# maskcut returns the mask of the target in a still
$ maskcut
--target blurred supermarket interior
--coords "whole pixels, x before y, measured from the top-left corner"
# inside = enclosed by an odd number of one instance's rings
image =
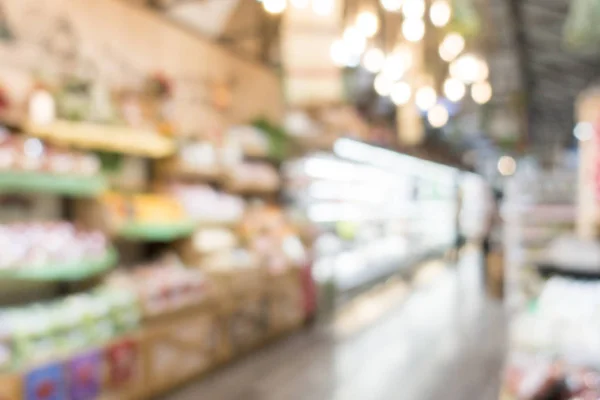
[[[0,0],[0,400],[399,400],[600,400],[600,15],[599,0]]]

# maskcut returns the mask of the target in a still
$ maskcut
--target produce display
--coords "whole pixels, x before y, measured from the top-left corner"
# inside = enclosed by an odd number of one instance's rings
[[[289,222],[285,215],[279,207],[267,206],[256,206],[249,209],[245,216],[240,229],[242,239],[253,253],[258,257],[260,264],[272,273],[276,273],[292,266],[301,266],[307,257],[306,249]]]
[[[280,179],[277,171],[272,165],[265,163],[241,163],[229,166],[223,171],[225,187],[229,190],[237,193],[252,192],[274,192],[278,190],[280,186]]]
[[[209,225],[228,225],[240,222],[245,211],[246,204],[242,198],[217,191],[207,185],[194,185],[174,184],[169,187],[168,192],[181,203],[186,213],[192,220],[197,221],[200,225],[204,224]]]
[[[0,271],[19,271],[25,269],[50,269],[58,265],[75,264],[91,260],[97,260],[105,257],[110,248],[106,237],[100,231],[87,231],[76,228],[73,224],[66,222],[50,222],[48,223],[23,223],[8,225],[0,225],[0,242],[4,249],[0,257]]]
[[[91,292],[70,296],[54,302],[34,304],[28,306],[11,308],[0,308],[0,371],[9,371],[71,355],[81,351],[102,345],[114,338],[136,329],[140,319],[140,313],[136,296],[128,291],[105,287],[101,287]]]
[[[201,302],[206,298],[209,288],[209,284],[204,274],[196,269],[188,269],[174,263],[158,262],[153,264],[138,266],[126,272],[117,272],[108,278],[108,285],[136,295],[142,308],[145,317],[149,317],[179,310]]]
[[[38,139],[17,137],[8,134],[0,135],[0,172],[5,172],[9,171],[16,172],[35,172],[56,175],[71,175],[85,177],[89,177],[97,175],[100,171],[100,161],[95,155],[81,152],[61,150],[55,147],[47,145]]]

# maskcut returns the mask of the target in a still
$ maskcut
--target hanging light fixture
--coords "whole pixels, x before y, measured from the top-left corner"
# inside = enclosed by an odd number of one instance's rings
[[[286,10],[287,5],[287,1],[285,0],[264,0],[262,1],[264,10],[268,13],[273,14],[279,14]]]
[[[440,128],[446,125],[449,119],[449,114],[447,110],[444,106],[440,104],[436,104],[428,111],[427,116],[428,121],[432,127],[436,128]]]
[[[410,18],[404,20],[402,24],[402,33],[405,39],[411,42],[417,42],[424,38],[425,30],[425,25],[423,20],[418,18]]]
[[[394,82],[402,78],[406,70],[409,66],[406,65],[406,61],[402,54],[395,52],[387,57],[384,64],[382,69],[382,73],[389,81]]]
[[[328,16],[332,14],[334,10],[335,5],[334,0],[312,0],[312,8],[315,13],[316,14],[320,16]]]
[[[391,92],[392,86],[393,83],[386,78],[383,74],[378,74],[375,79],[374,82],[374,88],[377,93],[381,96],[389,96]]]
[[[363,58],[363,65],[366,70],[372,73],[377,73],[381,71],[383,67],[386,60],[384,52],[378,48],[370,48],[365,54]]]
[[[514,158],[510,156],[502,156],[498,161],[497,168],[501,175],[506,176],[513,176],[517,169],[517,164]]]
[[[430,86],[423,86],[416,91],[415,98],[415,102],[418,108],[422,110],[422,111],[426,111],[432,108],[436,104],[437,100],[437,94],[434,88]]]
[[[485,81],[486,82],[478,82],[473,84],[471,88],[471,95],[474,101],[479,104],[485,104],[491,99],[492,95],[492,88],[489,82]]]
[[[420,19],[424,18],[426,6],[424,0],[405,0],[402,6],[402,13],[406,19]]]
[[[447,99],[453,102],[457,102],[461,100],[464,96],[466,92],[466,88],[463,82],[457,79],[453,78],[448,78],[444,83],[443,90],[444,88],[444,93]]]
[[[460,80],[465,83],[471,84],[469,83],[480,82],[486,80],[489,74],[489,69],[486,62],[473,54],[468,53],[461,56],[451,63],[449,67],[449,72],[452,77]]]
[[[367,41],[364,35],[357,28],[353,26],[348,26],[345,30],[343,34],[343,40],[348,50],[353,54],[357,54],[359,55],[363,53],[365,49]]]
[[[429,14],[432,24],[437,27],[442,27],[446,26],[449,22],[451,17],[452,11],[451,7],[447,0],[435,0],[431,6]]]
[[[365,36],[370,38],[374,36],[377,32],[379,28],[379,21],[377,17],[373,12],[368,11],[364,11],[359,13],[356,19],[356,26],[359,31]]]
[[[383,8],[387,11],[393,12],[397,12],[401,10],[403,2],[403,0],[381,0],[381,4]]]
[[[453,60],[464,50],[465,46],[465,40],[460,34],[456,33],[448,33],[444,38],[442,42],[439,47],[439,55],[444,61],[449,62]]]
[[[412,90],[409,84],[405,82],[397,82],[392,86],[390,96],[393,103],[397,105],[402,105],[407,104],[410,99],[412,94]]]
[[[291,4],[296,8],[300,9],[304,9],[308,7],[310,2],[309,0],[291,0]]]
[[[349,61],[350,56],[347,50],[346,45],[343,40],[339,39],[333,42],[330,48],[330,56],[333,62],[336,66],[341,67],[345,66]]]

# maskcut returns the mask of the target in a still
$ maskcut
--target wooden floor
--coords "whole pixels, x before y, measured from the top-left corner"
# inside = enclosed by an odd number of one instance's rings
[[[298,334],[273,345],[168,396],[165,400],[443,400],[497,400],[505,346],[505,318],[501,306],[483,297],[479,277],[480,254],[473,250],[463,252],[459,267],[449,267],[438,262],[427,266],[411,285],[395,284],[355,303],[331,325]]]

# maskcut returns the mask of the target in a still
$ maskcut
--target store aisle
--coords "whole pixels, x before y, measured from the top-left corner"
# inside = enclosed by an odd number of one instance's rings
[[[504,350],[505,335],[503,311],[500,304],[484,299],[481,293],[479,275],[480,254],[473,250],[468,250],[462,255],[459,269],[433,263],[424,268],[410,289],[405,285],[396,285],[377,296],[356,304],[352,310],[330,327],[299,334],[252,355],[223,370],[218,371],[203,380],[169,396],[166,400],[193,400],[200,399],[223,400],[430,400],[443,398],[447,400],[497,400]]]

